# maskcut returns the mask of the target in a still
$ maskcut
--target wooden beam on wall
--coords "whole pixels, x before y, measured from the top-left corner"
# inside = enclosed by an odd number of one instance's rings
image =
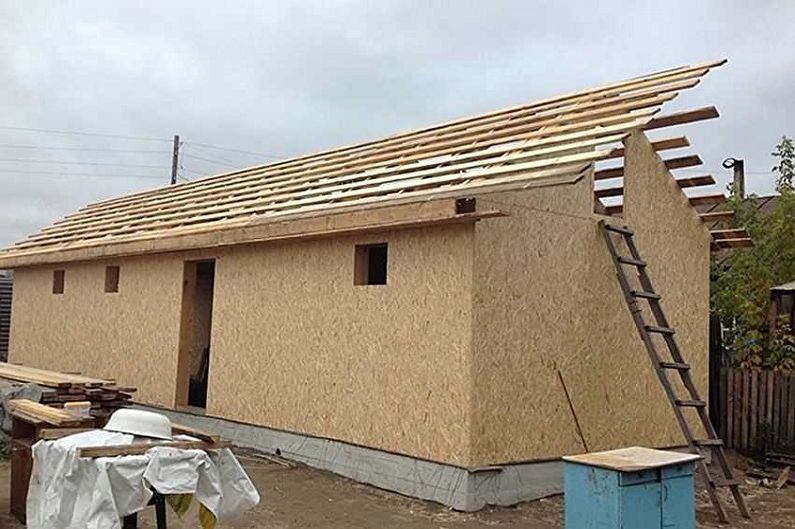
[[[644,128],[644,130],[650,130],[689,123],[699,121],[717,118],[719,117],[719,113],[715,106],[709,106],[693,110],[680,112],[666,115],[652,119]]]
[[[695,206],[707,204],[719,204],[724,202],[727,200],[725,195],[721,194],[713,194],[709,195],[705,195],[689,197],[689,201],[692,206]]]
[[[735,215],[735,211],[716,211],[712,212],[702,213],[699,215],[702,221],[707,222],[718,222],[733,219]]]
[[[719,229],[709,231],[715,240],[748,238],[750,237],[747,231],[743,228],[737,228],[733,229]]]
[[[697,176],[684,178],[676,180],[680,187],[681,188],[689,188],[693,187],[713,185],[716,183],[712,175],[699,175]],[[596,190],[594,195],[598,198],[603,198],[619,196],[623,196],[623,186],[615,187]]]
[[[669,138],[651,142],[656,151],[672,150],[673,149],[689,147],[690,143],[687,137],[683,136]],[[625,151],[623,147],[616,149],[608,156],[604,159],[611,159],[623,157]]]
[[[686,156],[664,160],[666,168],[670,170],[675,169],[697,166],[704,163],[698,155],[690,155]],[[601,180],[622,177],[624,176],[624,166],[619,167],[609,168],[596,171],[594,174],[594,180]]]
[[[737,248],[749,247],[753,246],[753,242],[751,238],[738,238],[734,239],[724,239],[713,241],[716,246],[720,249]]]

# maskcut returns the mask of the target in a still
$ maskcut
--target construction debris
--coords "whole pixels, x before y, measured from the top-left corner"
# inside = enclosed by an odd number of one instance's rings
[[[745,472],[749,477],[760,478],[762,486],[778,490],[782,488],[786,485],[795,485],[795,476],[792,475],[791,469],[795,464],[795,455],[791,455],[778,452],[769,452],[765,455],[764,460],[756,461],[754,467]]]

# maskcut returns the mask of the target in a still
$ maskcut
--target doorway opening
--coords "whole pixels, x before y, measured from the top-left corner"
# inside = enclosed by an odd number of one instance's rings
[[[203,260],[201,261],[186,261],[184,264],[178,366],[177,373],[176,405],[206,409],[210,359],[215,265],[215,260]]]

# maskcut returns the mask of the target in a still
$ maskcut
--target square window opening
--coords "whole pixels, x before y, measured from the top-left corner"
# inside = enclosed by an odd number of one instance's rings
[[[52,294],[64,294],[65,274],[65,270],[53,270],[53,279]]]
[[[119,290],[119,280],[120,270],[119,266],[106,266],[105,271],[105,284],[104,291],[107,293],[117,293]]]
[[[354,285],[383,285],[387,284],[387,278],[388,246],[385,242],[380,244],[362,245],[355,246],[354,279]]]

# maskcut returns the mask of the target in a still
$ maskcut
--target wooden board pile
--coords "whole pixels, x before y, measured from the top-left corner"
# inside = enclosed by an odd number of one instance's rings
[[[56,426],[74,426],[79,425],[82,421],[64,410],[53,408],[43,404],[37,403],[27,399],[17,399],[9,401],[12,414],[29,422],[35,424],[42,422]]]
[[[137,388],[119,386],[112,380],[94,378],[73,374],[69,374],[4,363],[0,363],[0,378],[18,382],[33,383],[39,385],[43,391],[41,403],[53,408],[63,408],[66,402],[88,401],[92,404],[90,414],[103,422],[117,409],[131,405],[132,394]]]

